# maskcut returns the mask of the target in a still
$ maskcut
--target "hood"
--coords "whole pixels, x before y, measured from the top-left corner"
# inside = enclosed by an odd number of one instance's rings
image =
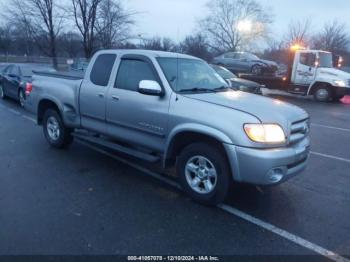
[[[261,96],[239,91],[229,91],[227,92],[210,93],[190,94],[184,95],[185,97],[198,100],[209,103],[218,105],[237,110],[245,112],[258,118],[263,123],[277,123],[288,129],[290,123],[302,120],[308,117],[308,114],[303,109],[288,103],[282,101]]]
[[[319,68],[318,70],[318,74],[322,76],[328,77],[332,77],[337,79],[346,80],[350,80],[350,73],[348,73],[344,71],[334,68]]]
[[[234,82],[234,83],[248,87],[252,87],[256,88],[261,87],[263,86],[255,82],[248,80],[240,78],[232,78],[230,79],[229,80],[229,81]]]

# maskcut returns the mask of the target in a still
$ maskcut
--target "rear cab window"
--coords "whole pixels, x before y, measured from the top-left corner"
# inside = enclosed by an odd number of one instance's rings
[[[90,74],[90,79],[93,84],[100,86],[106,86],[108,85],[112,70],[117,56],[114,54],[100,54],[96,59]]]

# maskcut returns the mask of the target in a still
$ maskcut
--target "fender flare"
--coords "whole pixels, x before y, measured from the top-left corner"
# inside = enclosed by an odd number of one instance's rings
[[[178,126],[173,129],[170,133],[167,140],[164,153],[163,162],[163,166],[167,165],[166,164],[166,161],[169,157],[172,149],[174,140],[176,136],[182,133],[189,132],[197,133],[203,135],[205,135],[211,137],[221,143],[226,144],[233,144],[232,140],[224,133],[221,131],[211,127],[206,126],[201,124],[186,123]]]

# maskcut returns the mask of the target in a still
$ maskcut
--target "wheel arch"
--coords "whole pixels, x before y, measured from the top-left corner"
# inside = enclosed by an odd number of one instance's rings
[[[51,109],[53,109],[57,111],[60,116],[62,116],[61,113],[61,111],[58,105],[58,103],[49,98],[42,98],[38,104],[37,117],[37,123],[40,125],[42,125],[42,123],[46,110]]]
[[[233,142],[230,138],[220,131],[215,129],[209,128],[204,126],[202,127],[196,126],[198,127],[184,128],[179,128],[171,133],[169,137],[163,159],[163,166],[167,167],[171,166],[175,164],[177,155],[183,150],[183,148],[192,143],[199,142],[206,142],[213,145],[218,146],[227,157],[227,153],[223,145],[225,142],[229,144]]]
[[[317,88],[323,85],[327,86],[331,88],[333,88],[333,85],[328,82],[320,81],[316,81],[310,85],[307,95],[314,95],[315,92]]]

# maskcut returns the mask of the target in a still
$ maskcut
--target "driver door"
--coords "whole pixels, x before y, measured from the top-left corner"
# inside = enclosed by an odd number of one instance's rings
[[[297,65],[295,79],[295,84],[297,85],[301,85],[308,86],[314,81],[316,74],[316,53],[312,52],[301,52],[299,55],[299,61]]]
[[[162,96],[154,96],[142,94],[138,92],[139,84],[142,80],[148,80],[157,81],[162,87],[162,83],[152,62],[149,58],[142,56],[126,55],[121,59],[114,87],[109,90],[107,102],[107,110],[106,114],[107,120],[107,130],[108,134],[117,139],[125,141],[129,143],[144,147],[161,152],[164,147],[167,131],[168,113],[170,98],[169,93]]]

